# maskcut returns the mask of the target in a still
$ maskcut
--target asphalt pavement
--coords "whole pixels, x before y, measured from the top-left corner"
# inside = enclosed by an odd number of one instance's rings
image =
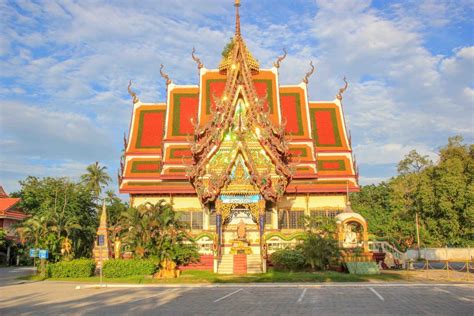
[[[60,282],[45,281],[32,283],[12,285],[0,287],[0,315],[152,315],[331,315],[416,315],[421,314],[444,315],[474,315],[474,290],[472,284],[422,284],[364,283],[290,284],[219,285],[211,287],[161,286],[146,287],[88,288],[84,284]]]

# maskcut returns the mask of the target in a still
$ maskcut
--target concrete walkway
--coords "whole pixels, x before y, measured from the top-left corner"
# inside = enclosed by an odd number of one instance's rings
[[[4,286],[13,284],[17,284],[21,282],[21,281],[16,278],[23,276],[32,275],[36,273],[36,268],[34,267],[1,267],[0,270],[0,286]]]

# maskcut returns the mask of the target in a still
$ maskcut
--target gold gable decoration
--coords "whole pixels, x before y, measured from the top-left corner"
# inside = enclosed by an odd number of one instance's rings
[[[236,40],[234,37],[228,45],[227,45],[225,50],[223,54],[224,55],[219,65],[219,72],[225,74],[227,70],[233,66],[236,67],[235,62],[233,59],[232,49],[235,44]],[[242,43],[243,55],[245,59],[248,66],[252,73],[258,73],[260,67],[258,62],[252,55],[243,42]]]

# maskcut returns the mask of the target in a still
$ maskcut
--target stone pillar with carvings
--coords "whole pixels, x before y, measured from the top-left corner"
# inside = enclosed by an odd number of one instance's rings
[[[107,218],[107,214],[106,210],[105,201],[104,201],[100,218],[99,228],[97,229],[96,238],[93,250],[93,256],[96,263],[96,268],[100,268],[102,266],[103,262],[110,259],[111,255],[110,251],[110,247],[108,235]]]

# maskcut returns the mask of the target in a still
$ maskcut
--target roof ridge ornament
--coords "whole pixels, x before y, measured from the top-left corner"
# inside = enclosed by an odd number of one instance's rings
[[[199,70],[204,66],[200,59],[194,55],[196,51],[194,46],[192,52],[192,57],[195,62],[196,62],[198,66],[198,70]]]
[[[129,80],[129,83],[127,88],[128,92],[132,98],[133,105],[134,104],[135,104],[140,101],[137,95],[131,88],[132,84],[132,80]]]
[[[172,81],[167,74],[162,71],[164,67],[163,63],[162,65],[161,63],[160,70],[160,75],[165,79],[166,83],[167,86],[172,83]]]
[[[314,72],[315,68],[311,60],[310,63],[311,70],[308,72],[306,74],[302,81],[306,84],[308,84],[309,80],[309,78]]]
[[[284,55],[281,56],[277,58],[277,60],[273,63],[274,67],[279,68],[280,66],[281,61],[282,61],[286,58],[287,54],[287,52],[285,48],[283,48]]]
[[[343,98],[342,95],[346,90],[348,87],[348,83],[345,76],[344,76],[343,80],[345,83],[344,87],[340,88],[339,91],[339,92],[336,97],[339,101],[342,101]]]

